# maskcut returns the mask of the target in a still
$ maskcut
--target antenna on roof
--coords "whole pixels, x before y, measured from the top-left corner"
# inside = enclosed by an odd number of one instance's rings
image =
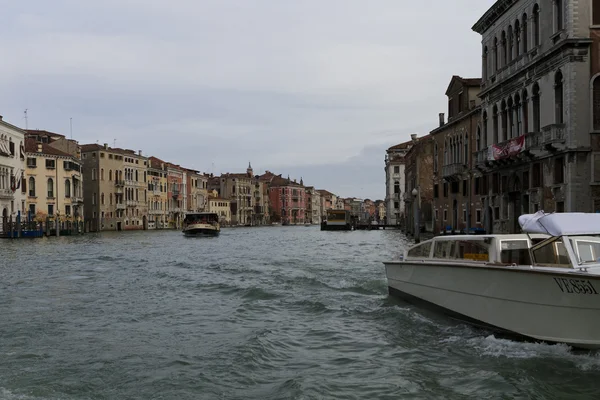
[[[28,109],[25,109],[24,112],[24,116],[26,128],[27,131],[28,128],[28,117],[27,113]]]
[[[70,117],[70,136],[71,140],[73,139],[72,126],[72,117]]]

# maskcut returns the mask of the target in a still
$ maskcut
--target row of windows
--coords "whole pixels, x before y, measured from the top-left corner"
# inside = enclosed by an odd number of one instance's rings
[[[79,192],[80,188],[78,182],[76,181],[72,184],[70,179],[66,179],[64,183],[64,197],[69,199],[72,195],[71,189],[73,185],[74,196],[78,196],[82,195]],[[31,197],[36,197],[36,181],[34,177],[30,177],[28,181],[28,185],[26,186],[24,181],[22,188],[23,193],[27,193],[26,187],[28,186],[29,190],[28,195]],[[53,178],[47,178],[47,198],[55,198],[54,187],[54,182]]]
[[[501,32],[500,38],[494,36],[491,50],[486,44],[483,49],[483,80],[487,79],[501,69],[523,54],[529,52],[529,41],[531,37],[533,47],[540,46],[540,6],[536,3],[531,10],[531,32],[529,32],[528,15],[526,12],[519,18],[515,19],[514,24],[509,24],[507,28]],[[565,2],[562,0],[552,0],[553,8],[553,32],[558,32],[564,29],[564,14]],[[594,6],[594,19],[596,19],[598,13],[596,3]],[[550,0],[545,0],[546,4],[550,5]]]

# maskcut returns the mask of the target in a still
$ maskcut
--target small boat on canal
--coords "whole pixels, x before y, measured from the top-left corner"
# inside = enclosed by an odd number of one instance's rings
[[[217,236],[220,232],[220,228],[219,217],[217,213],[203,212],[198,213],[187,213],[183,222],[183,229],[182,231],[185,236]]]
[[[351,215],[350,211],[346,210],[328,210],[326,215],[326,219],[322,221],[321,226],[321,231],[340,231],[338,230],[348,231],[352,230]]]
[[[497,331],[533,340],[554,343],[564,343],[577,348],[600,349],[600,214],[580,213],[539,213],[523,215],[518,220],[524,233],[513,235],[468,235],[438,236],[406,249],[401,260],[384,262],[390,295],[397,296],[410,303],[439,311],[451,317]]]

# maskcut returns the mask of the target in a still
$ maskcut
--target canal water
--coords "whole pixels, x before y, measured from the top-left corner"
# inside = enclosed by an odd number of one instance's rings
[[[573,352],[566,346],[513,342],[417,309],[388,296],[383,260],[396,257],[406,241],[399,231],[322,232],[316,227],[225,228],[219,238],[186,238],[174,231],[90,234],[84,236],[0,242],[0,399],[485,399],[600,399],[600,358],[596,354]]]

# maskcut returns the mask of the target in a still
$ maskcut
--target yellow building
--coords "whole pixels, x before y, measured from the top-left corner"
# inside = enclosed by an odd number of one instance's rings
[[[62,221],[81,221],[83,216],[83,180],[81,170],[80,149],[76,142],[65,139],[63,135],[56,134],[44,131],[29,131],[25,140],[26,169],[25,178],[25,188],[27,195],[27,210],[39,220],[44,220],[48,216],[58,217]]]
[[[148,160],[148,208],[149,220],[148,229],[164,229],[169,228],[168,219],[169,212],[168,207],[168,185],[167,170],[165,162],[155,157],[150,157]]]
[[[217,190],[212,190],[214,191],[209,192],[209,195],[207,207],[207,211],[217,213],[219,216],[221,224],[226,225],[231,225],[231,201],[227,199],[219,198]]]

